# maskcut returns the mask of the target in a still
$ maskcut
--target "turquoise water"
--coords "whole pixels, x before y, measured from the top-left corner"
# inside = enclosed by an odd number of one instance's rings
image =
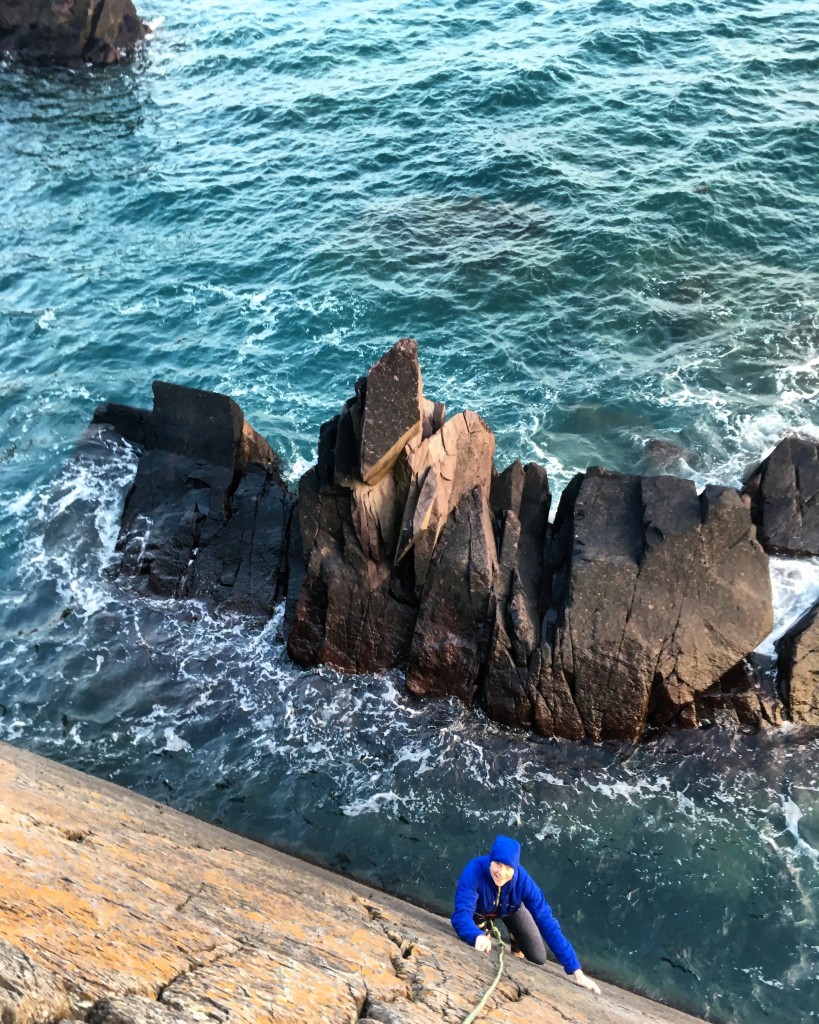
[[[627,471],[671,470],[704,483],[734,484],[789,430],[819,436],[819,30],[811,3],[341,3],[213,4],[140,4],[156,33],[132,68],[80,73],[0,64],[0,331],[0,539],[0,736],[444,908],[460,863],[500,829],[515,830],[588,970],[720,1021],[801,1021],[816,1017],[819,802],[818,740],[787,728],[756,739],[711,733],[669,739],[639,751],[552,744],[504,731],[450,704],[409,704],[400,681],[295,672],[275,642],[275,627],[162,603],[139,603],[109,578],[117,521],[135,458],[123,448],[105,466],[70,454],[101,399],[148,405],[154,377],[231,393],[297,476],[314,460],[318,427],[350,393],[354,380],[400,335],[418,337],[427,396],[480,412],[496,433],[499,469],[516,457],[546,464],[555,491],[592,462]],[[816,595],[819,566],[775,564],[778,627]]]

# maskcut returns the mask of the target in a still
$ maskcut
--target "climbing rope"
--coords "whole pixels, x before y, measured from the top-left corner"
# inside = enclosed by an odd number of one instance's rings
[[[478,1004],[468,1015],[464,1020],[462,1024],[473,1024],[477,1017],[485,1007],[487,1001],[492,994],[498,983],[503,973],[504,957],[504,945],[500,932],[492,919],[488,921],[493,936],[497,941],[499,952],[499,963],[497,973],[492,983],[486,991]]]

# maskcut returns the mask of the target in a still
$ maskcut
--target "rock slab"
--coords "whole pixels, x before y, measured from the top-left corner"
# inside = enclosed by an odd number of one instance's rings
[[[191,818],[124,790],[0,743],[0,847],[5,865],[0,913],[0,1014],[5,1024],[49,1024],[60,1019],[100,1024],[350,1024],[359,1021],[459,1024],[476,1005],[495,975],[496,963],[459,942],[447,920]],[[538,967],[506,957],[506,970],[481,1019],[506,1024],[695,1024],[695,1018],[604,984],[599,997],[574,987],[556,964]]]
[[[804,557],[819,555],[819,441],[793,436],[782,440],[774,450],[746,480],[743,490],[751,497],[754,520],[758,528],[760,542],[770,554]]]

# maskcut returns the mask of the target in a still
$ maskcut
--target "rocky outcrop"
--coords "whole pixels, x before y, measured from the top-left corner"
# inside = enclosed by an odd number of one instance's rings
[[[474,412],[462,413],[445,422],[443,405],[424,400],[415,340],[402,338],[356,385],[356,395],[347,401],[339,414],[321,427],[317,465],[302,478],[299,487],[299,524],[307,575],[298,595],[292,595],[288,649],[298,664],[329,663],[350,672],[367,672],[418,663],[422,653],[415,623],[431,620],[442,610],[436,584],[449,542],[437,544],[446,523],[465,497],[478,487],[486,524],[494,447],[492,432]],[[445,639],[427,639],[428,645],[438,644],[444,658]],[[457,630],[456,645],[466,642]],[[426,670],[418,667],[419,681]]]
[[[726,702],[733,691],[719,683],[771,632],[772,612],[767,558],[756,540],[747,502],[735,490],[712,487],[699,496],[690,481],[671,477],[636,477],[595,469],[578,477],[562,496],[554,526],[549,521],[551,498],[544,468],[516,463],[499,475],[493,469],[494,439],[486,424],[472,411],[444,421],[443,408],[423,400],[415,344],[404,339],[378,363],[381,408],[390,409],[383,387],[385,377],[400,387],[399,377],[380,368],[401,363],[407,391],[393,420],[379,411],[380,451],[390,454],[368,484],[362,430],[371,391],[368,376],[337,417],[322,427],[318,464],[301,481],[299,514],[307,564],[306,578],[292,614],[289,651],[300,665],[328,662],[356,673],[396,667],[406,670],[408,689],[417,696],[455,695],[468,704],[481,704],[495,720],[573,739],[638,739],[650,725],[697,724],[697,699],[717,686]]]
[[[819,442],[794,436],[785,438],[748,478],[743,489],[751,497],[753,517],[758,529],[760,542],[770,554],[794,556],[819,556]]]
[[[126,498],[116,550],[121,554],[120,573],[135,578],[138,589],[161,596],[204,598],[234,609],[269,615],[285,592],[288,574],[287,547],[293,501],[281,477],[277,458],[267,443],[247,423],[240,407],[227,396],[155,381],[153,412],[113,405],[99,406],[93,422],[111,424],[142,451],[134,482]]]
[[[135,46],[147,35],[147,26],[138,16],[131,0],[18,0],[0,0],[0,51],[25,54],[32,58],[70,65],[85,63],[104,65],[128,59],[133,53]]]
[[[791,718],[796,722],[812,726],[819,726],[819,602],[817,602],[777,641],[778,667],[781,688],[786,698]]]
[[[290,655],[300,665],[328,664],[352,673],[397,669],[405,671],[408,689],[416,696],[455,696],[501,722],[558,737],[633,740],[670,723],[691,726],[732,715],[744,726],[776,721],[777,709],[742,666],[773,626],[768,560],[757,540],[747,495],[711,485],[698,495],[692,482],[678,477],[626,475],[593,468],[575,478],[561,497],[553,524],[549,519],[552,500],[545,468],[516,462],[499,474],[494,469],[494,436],[480,416],[469,410],[446,418],[443,404],[425,398],[416,341],[402,338],[355,385],[355,392],[320,430],[317,463],[299,481],[297,516],[278,471],[276,457],[228,397],[156,382],[154,411],[102,406],[96,414],[144,450],[123,515],[120,537],[121,569],[149,593],[195,597],[268,614],[286,592],[285,627]]]
[[[672,477],[636,477],[593,469],[575,479],[563,494],[553,528],[546,522],[548,504],[541,500],[537,514],[527,516],[536,544],[520,558],[521,531],[514,509],[506,510],[501,542],[502,560],[509,546],[517,557],[508,586],[499,588],[492,650],[486,678],[486,706],[491,716],[513,724],[527,724],[541,732],[572,737],[636,739],[651,725],[697,724],[696,702],[771,631],[772,617],[767,559],[755,539],[746,505],[735,490],[711,487],[698,496],[692,482]]]
[[[0,1012],[4,1024],[48,1024],[57,1020],[105,1024],[188,1024],[207,1021],[225,1024],[353,1024],[357,1021],[385,1024],[456,1024],[474,1009],[496,974],[497,959],[479,954],[455,937],[448,920],[159,805],[116,787],[0,743],[0,845],[3,855],[3,898],[0,902]],[[503,977],[480,1018],[510,1024],[594,1021],[598,1024],[695,1024],[695,1018],[605,984],[599,997],[576,987],[555,963],[540,967],[506,956]]]

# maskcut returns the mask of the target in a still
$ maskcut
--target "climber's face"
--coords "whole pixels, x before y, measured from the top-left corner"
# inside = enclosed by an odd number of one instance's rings
[[[502,886],[512,879],[514,872],[514,868],[510,866],[497,861],[490,861],[490,873],[496,885]]]

